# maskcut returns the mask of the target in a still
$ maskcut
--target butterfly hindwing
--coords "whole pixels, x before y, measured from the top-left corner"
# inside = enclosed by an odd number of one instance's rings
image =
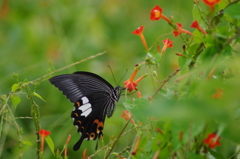
[[[74,146],[75,151],[79,149],[83,140],[94,140],[99,139],[103,136],[103,132],[104,122],[106,115],[109,117],[111,116],[115,108],[115,104],[119,99],[122,88],[118,86],[119,87],[113,88],[106,80],[99,76],[95,74],[88,72],[77,72],[73,74],[69,74],[59,75],[54,77],[50,79],[50,82],[60,90],[61,90],[66,97],[74,104],[74,107],[71,116],[73,120],[73,125],[77,127],[77,131],[81,134],[81,138],[79,140]]]
[[[75,104],[71,116],[73,119],[73,125],[77,126],[77,130],[81,135],[81,137],[77,143],[75,144],[74,149],[75,151],[78,150],[83,140],[93,140],[100,139],[103,135],[104,119],[105,121],[106,111],[104,107],[106,103],[106,97],[102,96],[101,100],[91,100],[93,98],[84,96],[80,101]],[[94,102],[89,103],[87,99],[88,99],[92,101]]]

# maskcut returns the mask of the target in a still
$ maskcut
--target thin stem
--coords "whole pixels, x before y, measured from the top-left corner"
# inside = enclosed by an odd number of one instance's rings
[[[10,108],[8,104],[7,107],[9,114],[10,112],[10,117],[13,121],[14,126],[15,125],[17,132],[17,134],[19,138],[19,147],[20,151],[19,155],[19,159],[21,159],[23,154],[22,150],[23,142],[21,134],[21,131],[19,126],[15,119],[11,109]]]
[[[130,122],[132,118],[130,118],[127,123],[126,123],[124,127],[117,138],[115,140],[110,150],[105,158],[106,159],[108,158],[112,151],[117,142],[123,133],[126,128]]]
[[[181,69],[177,69],[173,74],[169,75],[167,79],[166,78],[157,90],[153,95],[148,98],[151,99],[160,91],[167,81],[169,81],[171,77],[177,74],[180,70]]]
[[[106,145],[100,149],[95,152],[95,153],[88,157],[90,157],[90,158],[94,156],[99,152],[106,148],[117,140],[118,140],[118,138],[122,137],[129,133],[133,131],[139,127],[141,126],[137,126],[127,131],[121,135],[119,136],[111,142]],[[128,122],[129,124],[129,121]]]

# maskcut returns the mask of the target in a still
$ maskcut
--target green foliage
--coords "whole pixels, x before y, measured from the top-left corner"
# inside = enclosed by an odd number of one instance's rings
[[[54,143],[50,136],[47,136],[45,139],[50,149],[54,156],[55,155],[55,151],[54,153],[55,150],[54,147]]]

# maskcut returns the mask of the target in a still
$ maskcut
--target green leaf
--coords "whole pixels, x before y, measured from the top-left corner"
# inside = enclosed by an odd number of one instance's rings
[[[16,90],[19,88],[19,84],[17,83],[16,83],[12,85],[12,89],[11,87],[13,93],[17,91]]]
[[[239,21],[240,17],[240,11],[239,13],[240,4],[233,4],[235,5],[231,5],[225,9],[224,14],[225,14],[234,19],[238,19]]]
[[[55,156],[54,151],[54,145],[53,141],[50,136],[46,136],[48,137],[45,137],[45,139],[48,145],[54,156]]]
[[[198,21],[199,23],[201,19],[201,14],[200,13],[197,5],[195,4],[194,3],[192,12],[193,18],[193,19]]]
[[[11,98],[11,100],[13,104],[15,109],[16,109],[18,104],[21,102],[21,98],[15,95]]]
[[[149,103],[147,99],[139,98],[137,98],[132,100],[128,99],[122,104],[132,113],[130,114],[134,115],[132,116],[143,123],[145,123],[147,115],[146,117],[145,114],[142,112],[145,112],[149,106]]]
[[[200,155],[195,154],[195,153],[190,152],[187,154],[187,158],[190,159],[204,159],[204,157]]]
[[[190,64],[191,60],[190,58],[186,57],[179,57],[178,59],[178,63],[181,69],[181,74],[189,73],[188,72],[188,65]]]
[[[31,146],[33,144],[29,141],[23,140],[23,144]]]
[[[46,102],[38,93],[34,92],[33,91],[33,95],[37,97],[43,101]]]
[[[209,150],[210,154],[217,159],[224,159],[226,157],[224,157],[220,154],[212,150]]]

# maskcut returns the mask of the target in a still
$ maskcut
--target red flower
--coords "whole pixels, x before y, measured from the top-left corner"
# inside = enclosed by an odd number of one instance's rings
[[[139,27],[131,33],[138,35],[139,35],[143,33],[144,26],[141,26]]]
[[[46,130],[42,129],[39,131],[40,136],[42,137],[46,137],[50,134],[52,133]]]
[[[128,91],[131,92],[134,90],[137,90],[137,88],[136,88],[139,82],[145,77],[147,76],[145,75],[144,75],[136,80],[134,81],[133,81],[140,67],[140,65],[136,67],[130,78],[131,79],[126,80],[124,83],[125,89],[126,87]]]
[[[143,33],[144,26],[141,26],[139,27],[131,33],[138,35],[139,35],[142,42],[147,52],[148,50],[148,45],[147,44],[144,36]]]
[[[142,98],[141,92],[139,90],[137,93],[138,98]]]
[[[221,99],[223,96],[223,90],[218,88],[216,91],[216,93],[212,95],[212,98],[219,99]]]
[[[136,124],[135,123],[133,119],[130,118],[132,118],[132,114],[128,111],[122,111],[122,113],[121,117],[125,119],[127,121],[131,119],[132,124]]]
[[[218,137],[216,133],[212,133],[214,134],[209,134],[207,138],[206,139],[205,138],[203,142],[208,145],[210,145],[208,146],[212,149],[216,146],[218,146],[222,143],[219,142],[220,138],[219,135]]]
[[[198,21],[194,21],[191,25],[190,27],[198,29],[199,31],[206,35],[207,34],[205,30],[201,27],[200,26],[198,23]]]
[[[134,147],[132,152],[130,153],[134,156],[135,156],[137,152],[139,146],[140,140],[140,136],[138,136]]]
[[[41,142],[40,140],[41,143],[40,152],[43,153],[44,147],[44,141],[45,137],[46,137],[50,134],[52,133],[46,130],[42,129],[39,131],[39,133],[41,137]]]
[[[151,8],[150,15],[150,20],[159,20],[161,18],[165,20],[169,23],[171,23],[171,22],[166,16],[162,14],[162,8],[160,8],[157,4],[152,10]]]
[[[175,37],[176,37],[180,34],[185,33],[190,35],[194,35],[192,33],[182,28],[182,24],[180,23],[176,23],[177,29],[178,30],[173,31]]]
[[[174,46],[172,45],[173,41],[171,41],[167,38],[166,40],[163,40],[164,45],[161,51],[162,55],[166,50],[167,48],[172,47]]]
[[[210,7],[213,12],[214,9],[214,5],[215,5],[221,1],[222,0],[203,0],[204,3]]]

